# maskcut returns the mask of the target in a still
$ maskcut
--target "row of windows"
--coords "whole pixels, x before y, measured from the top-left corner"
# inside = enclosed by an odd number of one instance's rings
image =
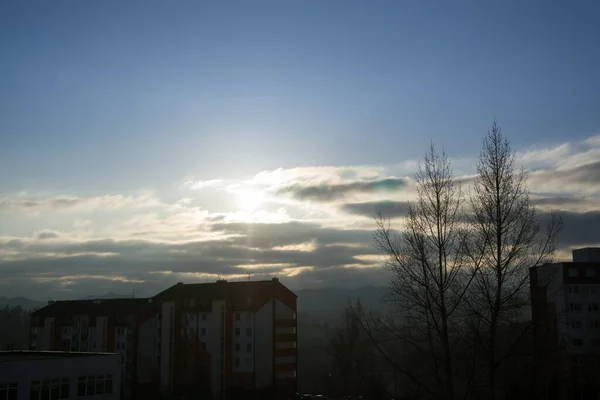
[[[246,358],[245,361],[245,367],[248,368],[252,367],[253,358]],[[235,358],[234,363],[235,363],[235,367],[239,367],[240,365],[240,360],[239,358]]]
[[[77,397],[85,397],[109,394],[113,393],[113,385],[112,375],[98,375],[96,376],[87,376],[78,378],[78,384]]]
[[[581,347],[583,344],[583,340],[580,338],[576,338],[572,339],[572,342],[575,347]],[[590,338],[590,344],[595,347],[600,347],[600,339],[596,338],[592,338],[591,340]]]
[[[600,329],[600,320],[594,320],[589,322],[589,327],[592,328],[596,329]],[[571,327],[574,329],[581,329],[582,327],[582,321],[581,321],[576,320],[571,322]]]
[[[30,400],[52,400],[69,399],[69,378],[59,378],[57,379],[37,381],[32,381],[30,388]]]
[[[18,396],[18,384],[16,383],[0,383],[0,400],[17,400]]]
[[[570,268],[568,271],[568,276],[571,277],[579,277],[579,270],[576,268]],[[587,268],[585,272],[585,277],[594,277],[596,276],[596,272],[595,269],[591,268]]]
[[[591,295],[595,294],[598,294],[598,286],[595,285],[587,286],[587,290],[585,290],[586,286],[583,286],[580,291],[580,286],[578,285],[573,285],[568,288],[570,294],[579,294],[581,290],[581,292],[588,292],[586,293]]]
[[[252,352],[252,345],[251,343],[247,343],[246,346],[246,352]],[[240,343],[236,343],[235,347],[235,351],[238,352],[241,350],[241,346]]]
[[[246,336],[252,336],[252,328],[246,328]],[[240,328],[235,328],[235,334],[236,336],[240,336]]]
[[[581,303],[570,303],[570,311],[579,312],[583,309]],[[589,303],[588,306],[588,311],[591,312],[599,312],[600,308],[598,303]]]

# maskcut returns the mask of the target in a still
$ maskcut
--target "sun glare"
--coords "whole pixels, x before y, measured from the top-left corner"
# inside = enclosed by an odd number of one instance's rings
[[[245,191],[239,194],[239,203],[241,208],[247,211],[256,211],[262,204],[264,199],[264,195],[260,192],[251,190],[248,191]]]

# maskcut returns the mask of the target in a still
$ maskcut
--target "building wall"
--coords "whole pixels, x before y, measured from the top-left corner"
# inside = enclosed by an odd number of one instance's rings
[[[255,354],[258,355],[255,359],[255,387],[260,389],[273,385],[273,349],[274,307],[275,300],[271,299],[262,306],[255,314],[254,324],[255,338]]]
[[[172,385],[172,374],[174,330],[174,320],[175,316],[174,312],[175,302],[163,302],[162,307],[161,336],[160,337],[160,389],[162,395],[169,395]]]
[[[105,375],[112,375],[112,395],[99,396],[104,400],[120,400],[121,381],[120,362],[118,355],[96,355],[91,356],[64,357],[39,360],[10,361],[0,363],[0,383],[18,383],[18,400],[29,400],[31,381],[37,381],[67,378],[69,382],[69,399],[77,399],[78,377]]]
[[[141,323],[138,329],[137,358],[137,378],[139,383],[151,383],[153,376],[153,372],[155,367],[156,357],[156,323],[157,317],[154,316]]]
[[[215,397],[224,391],[225,381],[225,358],[226,334],[225,326],[227,309],[225,301],[218,300],[212,302],[212,311],[210,315],[210,325],[209,334],[210,340],[207,347],[211,356],[212,361],[211,376],[211,385],[212,393]]]

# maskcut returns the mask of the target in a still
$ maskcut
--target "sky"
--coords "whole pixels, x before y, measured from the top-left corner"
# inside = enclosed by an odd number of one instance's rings
[[[108,291],[152,294],[177,281],[262,278],[277,275],[292,288],[384,284],[386,277],[372,243],[373,215],[379,208],[395,218],[400,230],[406,202],[415,197],[410,179],[431,140],[449,152],[457,176],[473,174],[482,138],[496,118],[518,154],[518,163],[530,171],[529,187],[542,218],[551,210],[560,210],[566,222],[560,246],[564,258],[573,246],[600,244],[600,75],[600,4],[596,1],[396,1],[310,0],[302,1],[6,1],[0,3],[0,296],[26,295],[38,299],[76,298]]]

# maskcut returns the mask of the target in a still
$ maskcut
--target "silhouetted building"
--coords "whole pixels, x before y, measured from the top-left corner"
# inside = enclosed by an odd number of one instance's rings
[[[543,398],[596,398],[600,384],[600,376],[596,373],[600,368],[600,249],[596,248],[573,249],[573,262],[546,264],[530,268],[530,276],[536,369],[536,385],[542,393]]]
[[[1,351],[0,356],[0,399],[5,400],[79,399],[84,398],[101,398],[107,400],[120,400],[121,368],[120,355],[105,353],[53,352],[35,351]]]
[[[160,307],[157,328],[160,351],[157,355],[157,363],[160,367],[160,390],[163,395],[205,391],[219,397],[245,393],[262,398],[272,394],[278,397],[286,397],[296,392],[297,340],[296,295],[274,278],[270,281],[219,282],[204,284],[177,284],[154,297],[154,301]]]
[[[174,395],[195,394],[234,397],[238,394],[251,395],[261,398],[273,396],[286,397],[296,392],[297,348],[296,295],[275,278],[267,281],[218,282],[195,284],[177,284],[149,299],[105,299],[50,302],[47,306],[32,313],[30,341],[30,348],[34,350],[113,352],[121,354],[123,395],[149,399],[158,392],[165,397]]]

